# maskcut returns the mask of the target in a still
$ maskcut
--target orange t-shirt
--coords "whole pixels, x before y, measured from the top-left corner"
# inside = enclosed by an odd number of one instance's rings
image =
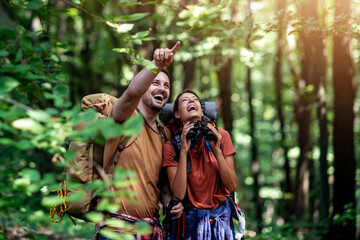
[[[189,152],[191,160],[191,172],[187,174],[188,183],[187,186],[187,191],[189,203],[191,205],[198,209],[214,209],[226,199],[225,197],[214,197],[213,194],[230,196],[230,193],[221,182],[218,163],[213,153],[205,149],[205,142],[202,138],[199,148],[197,150],[190,148]],[[163,147],[163,167],[173,166],[177,167],[178,163],[174,158],[176,154],[171,142],[169,140]],[[222,136],[221,147],[224,158],[235,154],[236,152],[231,141],[229,134],[226,130],[219,129],[219,132]]]
[[[162,148],[165,141],[158,134],[153,131],[144,123],[143,127],[144,129],[131,145],[124,149],[121,154],[117,166],[121,166],[126,169],[136,171],[138,182],[127,187],[124,189],[133,191],[134,194],[130,201],[123,199],[120,202],[120,210],[117,212],[141,218],[158,216],[159,204],[158,206],[160,191],[158,188],[159,177],[162,166]],[[168,129],[164,127],[164,132],[167,136],[169,138],[170,133]],[[159,128],[155,126],[154,130],[161,133]]]

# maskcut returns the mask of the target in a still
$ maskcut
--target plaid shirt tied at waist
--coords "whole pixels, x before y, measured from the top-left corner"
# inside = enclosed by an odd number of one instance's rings
[[[134,235],[134,239],[137,240],[163,240],[165,236],[164,230],[163,229],[158,219],[154,217],[150,218],[139,218],[125,214],[115,213],[104,212],[102,213],[108,217],[117,219],[133,224],[140,221],[148,223],[153,227],[153,233],[149,235],[143,235],[143,236],[138,234]],[[97,224],[96,225],[96,232],[97,232],[103,227],[107,226],[106,220]]]

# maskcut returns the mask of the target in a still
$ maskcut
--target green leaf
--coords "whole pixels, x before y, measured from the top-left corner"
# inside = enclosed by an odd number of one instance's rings
[[[20,84],[17,80],[12,77],[8,76],[1,76],[0,79],[0,92],[10,92],[14,89],[20,85]]]
[[[19,49],[16,54],[14,62],[16,63],[20,62],[20,61],[23,57],[23,53],[22,49]]]
[[[108,0],[97,0],[98,2],[104,6],[110,1]]]
[[[129,231],[132,227],[132,225],[128,223],[126,223],[126,222],[119,219],[108,219],[107,221],[106,219],[107,226],[114,227],[114,228],[129,229]]]
[[[113,51],[120,53],[130,53],[130,49],[126,48],[114,48]]]
[[[150,14],[148,13],[137,13],[133,14],[127,15],[117,17],[113,19],[116,22],[125,22],[139,20],[144,18]]]
[[[12,126],[18,129],[32,132],[33,133],[37,133],[35,134],[41,133],[45,130],[44,129],[42,125],[30,118],[22,118],[24,119],[19,119],[12,122]]]
[[[56,42],[56,46],[57,46],[63,49],[68,49],[68,45],[66,43],[60,42]]]
[[[137,38],[143,38],[149,35],[149,31],[142,31],[137,33],[132,37]]]
[[[64,198],[56,196],[48,196],[50,197],[45,197],[42,201],[42,205],[46,207],[51,207],[52,205],[56,205],[63,204],[64,202]]]
[[[251,36],[251,38],[249,40],[250,42],[262,39],[264,37],[261,35],[255,35]]]
[[[16,36],[15,32],[2,26],[0,26],[0,39],[9,40],[13,40],[17,37]]]
[[[159,2],[157,1],[148,1],[142,4],[146,5],[155,4]]]
[[[28,51],[33,51],[33,46],[32,41],[29,37],[25,37],[21,39],[20,43],[21,47]]]
[[[75,202],[85,198],[86,194],[86,192],[82,190],[76,190],[78,191],[74,191],[67,197],[67,201],[71,202]]]
[[[305,92],[311,93],[315,90],[315,86],[311,84],[307,85],[305,88]]]
[[[147,38],[142,38],[142,41],[152,41],[157,39],[153,37],[145,37]]]
[[[98,205],[96,206],[96,210],[102,211],[115,212],[119,211],[120,205],[118,204],[114,204],[110,203],[110,202],[109,198],[102,198],[102,199]]]
[[[43,5],[43,2],[40,0],[34,0],[30,1],[27,7],[28,9],[32,10],[36,10],[40,9]]]
[[[104,215],[100,213],[94,212],[88,212],[90,213],[86,213],[85,216],[88,220],[94,223],[98,223],[104,220]]]
[[[151,234],[150,226],[149,223],[143,222],[144,221],[140,221],[135,223],[135,232],[138,234],[143,235],[147,235]]]
[[[42,51],[47,52],[51,50],[51,44],[48,42],[44,42],[40,44],[40,49],[41,47]]]
[[[51,118],[51,116],[48,112],[41,110],[31,110],[27,111],[28,116],[37,121],[46,123],[50,122]]]
[[[26,168],[22,170],[19,174],[21,176],[28,179],[32,182],[39,181],[41,176],[39,171],[36,169],[30,168]]]
[[[18,178],[14,180],[14,187],[24,187],[29,186],[31,182],[29,178]]]
[[[17,143],[18,142],[12,139],[6,138],[0,138],[0,144],[3,145],[16,145]]]
[[[127,239],[132,239],[130,238],[123,237],[126,236],[124,235],[130,236],[130,234],[122,234],[112,231],[108,229],[101,229],[100,228],[99,233],[102,235],[107,238],[117,240],[123,240],[124,238]],[[133,238],[135,237],[131,237]]]
[[[98,120],[97,125],[101,130],[105,138],[113,138],[122,135],[123,131],[123,129],[121,125],[116,123],[113,118],[103,118]]]
[[[243,22],[244,27],[248,28],[252,28],[251,27],[253,23],[253,22],[252,18],[246,18]]]
[[[143,44],[142,43],[142,40],[138,39],[136,39],[132,40],[133,43],[139,45]]]
[[[131,179],[131,178],[136,179],[136,177],[137,175],[135,171],[122,168],[123,167],[116,167],[114,172],[114,176],[113,179],[115,182],[119,181],[123,181],[128,178]]]
[[[58,56],[54,55],[56,54],[51,54],[50,57],[50,59],[54,61],[55,62],[59,62],[59,60]]]
[[[137,135],[141,133],[143,129],[143,124],[144,120],[141,114],[137,114],[135,115],[126,121],[125,120],[124,126],[124,130],[123,134],[126,136]]]
[[[126,23],[127,24],[119,24],[116,30],[119,33],[124,33],[128,32],[132,30],[134,26],[134,24],[130,24]]]
[[[9,52],[7,51],[3,50],[1,51],[0,52],[0,57],[5,57],[9,55]]]
[[[80,123],[88,123],[94,121],[96,118],[96,111],[93,109],[88,109],[84,111],[79,113],[80,114],[76,117],[75,122],[76,125]]]
[[[183,10],[178,14],[180,15],[178,15],[180,19],[184,19],[191,16],[191,11],[187,10]]]
[[[52,85],[49,83],[46,82],[41,84],[41,88],[48,90],[51,90],[52,89]]]
[[[141,61],[141,65],[145,66],[144,67],[149,69],[155,73],[156,73],[157,66],[156,68],[156,66],[153,62],[146,59],[144,59]]]
[[[55,86],[53,92],[54,95],[61,96],[65,96],[67,95],[69,91],[69,87],[67,85],[63,84],[59,84]]]
[[[241,28],[239,29],[235,29],[237,30],[233,31],[233,33],[235,36],[244,37],[248,35],[249,34],[249,30],[246,28]]]
[[[31,69],[31,66],[29,65],[17,65],[14,70],[16,73],[25,74]]]
[[[23,140],[18,141],[17,143],[17,147],[21,150],[28,150],[34,148],[34,146],[27,140],[21,139]]]

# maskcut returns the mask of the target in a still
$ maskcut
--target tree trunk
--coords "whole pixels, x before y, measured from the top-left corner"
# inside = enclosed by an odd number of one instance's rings
[[[338,34],[335,33],[333,37],[334,50],[333,61],[333,76],[334,98],[334,126],[333,131],[334,145],[334,169],[335,167],[334,178],[333,215],[344,215],[344,208],[348,207],[355,208],[355,177],[356,165],[354,145],[354,125],[355,71],[352,53],[352,48],[350,30],[350,20],[351,0],[341,1],[339,0],[335,2],[335,17],[342,15],[342,19],[336,23]],[[332,239],[355,239],[356,230],[355,225],[355,217],[339,224],[334,223],[331,228],[332,234]]]
[[[328,138],[329,136],[327,126],[328,122],[327,117],[326,94],[326,59],[324,51],[325,48],[324,43],[324,38],[320,30],[312,34],[313,43],[314,59],[316,66],[313,71],[313,75],[316,98],[318,102],[317,112],[317,116],[319,124],[319,129],[320,133],[319,140],[320,154],[319,158],[320,168],[320,184],[321,188],[320,195],[320,216],[319,214],[321,220],[328,219],[329,215],[330,200],[329,199],[329,184],[327,171],[328,171],[327,155],[328,151]],[[325,16],[323,16],[320,20],[317,13],[315,19],[317,19],[323,23]]]
[[[253,185],[253,201],[251,201],[255,203],[255,215],[257,223],[257,228],[256,232],[260,233],[262,230],[262,202],[259,193],[260,189],[259,178],[259,169],[258,154],[258,150],[256,138],[255,133],[256,128],[255,123],[256,122],[255,117],[255,113],[254,107],[252,103],[253,97],[253,91],[251,74],[252,70],[248,65],[247,69],[246,88],[248,96],[249,112],[249,121],[250,127],[249,134],[251,138],[251,167],[252,175],[254,180]],[[249,35],[247,41],[247,48],[251,50],[250,44],[248,40],[252,37]]]
[[[224,129],[228,131],[230,135],[232,135],[233,121],[233,115],[231,109],[231,97],[232,75],[232,59],[228,59],[224,66],[217,72],[218,80],[220,88],[221,108],[221,114],[223,118],[224,124]]]
[[[295,104],[296,119],[299,127],[298,143],[300,150],[300,155],[297,164],[296,182],[295,203],[295,214],[298,220],[304,217],[304,211],[308,202],[309,180],[308,178],[309,174],[308,168],[310,159],[308,157],[310,147],[311,107],[315,99],[315,93],[311,86],[314,86],[314,73],[316,66],[316,62],[314,62],[317,53],[314,51],[313,40],[307,26],[305,26],[304,30],[301,30],[299,34],[301,47],[303,54],[301,61],[301,78],[296,87],[297,91],[296,95]],[[299,3],[300,14],[306,19],[317,18],[317,0],[306,0]]]
[[[170,81],[170,95],[169,97],[168,102],[172,103],[175,99],[174,98],[174,92],[173,88],[174,90],[173,84],[174,86],[174,63],[172,64],[170,64],[166,69],[169,75]]]
[[[196,60],[194,57],[192,60],[183,63],[184,74],[183,85],[183,90],[188,89],[193,89],[195,84],[195,76],[196,64]]]
[[[283,21],[283,16],[280,16],[278,24],[278,29],[277,50],[275,60],[275,71],[274,75],[276,90],[276,106],[278,117],[280,123],[280,127],[281,139],[280,146],[283,150],[285,179],[282,185],[283,192],[288,193],[292,193],[292,187],[290,171],[290,167],[288,155],[288,148],[286,144],[285,122],[283,110],[282,89],[282,72],[281,72],[283,61],[284,37],[284,31],[285,27]],[[283,204],[281,206],[283,215],[285,219],[289,219],[291,215],[291,203],[289,199],[285,199]],[[286,11],[286,0],[277,0],[277,7],[278,11]]]

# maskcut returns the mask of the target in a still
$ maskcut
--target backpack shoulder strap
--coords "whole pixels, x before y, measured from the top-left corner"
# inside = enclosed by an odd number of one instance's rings
[[[179,161],[181,146],[181,137],[179,133],[173,133],[170,140],[174,149],[174,150],[176,154],[174,158],[175,161]],[[187,154],[187,173],[190,173],[191,171],[191,160],[189,152]]]
[[[112,157],[108,164],[106,165],[105,172],[108,173],[111,167],[116,165],[118,162],[120,158],[120,155],[124,149],[128,147],[134,142],[137,137],[137,135],[132,135],[134,136],[130,136],[124,137],[124,138],[118,145],[115,151],[115,152]]]
[[[135,140],[137,138],[137,134],[132,136],[122,136],[117,138],[111,139],[108,140],[105,145],[104,154],[104,166],[105,166],[104,170],[107,174],[111,168],[113,166],[117,164],[119,160],[121,152],[126,148],[130,146]]]

